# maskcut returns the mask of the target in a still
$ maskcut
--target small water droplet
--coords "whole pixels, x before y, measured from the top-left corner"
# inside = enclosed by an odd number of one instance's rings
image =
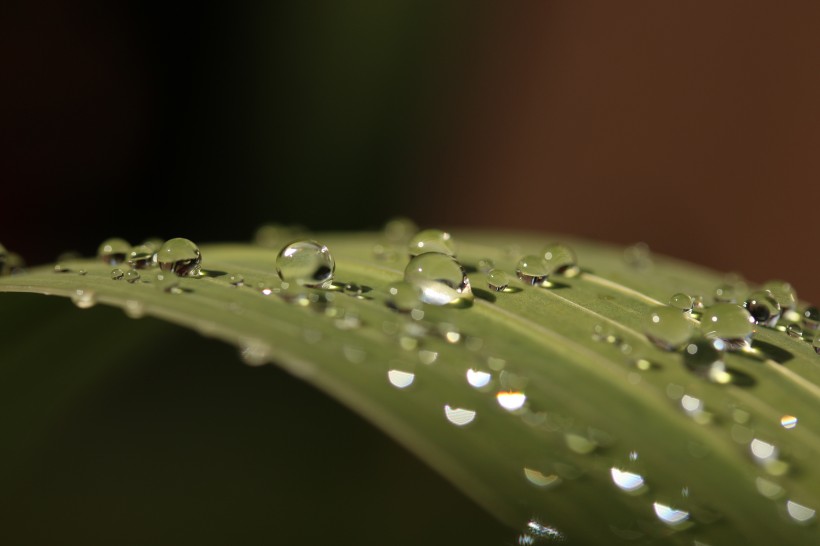
[[[493,260],[488,258],[485,258],[478,261],[477,269],[479,272],[487,274],[488,273],[495,268],[495,264]]]
[[[419,232],[411,239],[408,246],[410,256],[414,257],[422,254],[431,252],[443,254],[453,257],[457,254],[454,241],[449,233],[438,229],[427,229]]]
[[[398,217],[390,220],[385,224],[383,231],[386,239],[392,243],[402,244],[407,242],[412,236],[418,232],[418,226],[410,219],[402,217]]]
[[[121,268],[116,268],[111,270],[111,276],[112,280],[122,280],[124,277],[124,272]]]
[[[347,295],[354,297],[358,297],[362,295],[363,291],[362,287],[360,285],[353,283],[346,283],[343,288],[343,292]]]
[[[420,362],[426,365],[432,365],[438,359],[439,353],[435,351],[424,349],[419,351],[418,355]]]
[[[544,283],[547,279],[551,271],[549,266],[542,257],[535,255],[526,255],[519,260],[516,266],[516,274],[520,280],[527,284],[534,286]]]
[[[782,311],[790,310],[795,308],[797,303],[797,296],[796,292],[789,282],[778,280],[773,280],[764,284],[763,288],[770,291],[774,298],[780,306]]]
[[[677,526],[683,523],[689,519],[689,512],[673,508],[669,506],[658,502],[654,502],[653,506],[656,516],[664,523],[671,526]]]
[[[388,306],[400,312],[407,313],[420,307],[421,303],[421,291],[418,287],[406,282],[400,282],[393,285],[389,289],[389,297],[387,301]]]
[[[448,421],[457,426],[464,426],[470,423],[475,419],[476,413],[475,411],[461,408],[455,408],[448,405],[444,406],[445,415]]]
[[[154,255],[157,250],[153,247],[145,244],[141,244],[130,249],[128,256],[128,264],[135,269],[144,269],[154,265]]]
[[[687,294],[683,293],[676,293],[671,297],[669,302],[669,306],[682,311],[686,312],[691,311],[694,305],[694,299]]]
[[[545,474],[537,470],[525,467],[523,471],[526,478],[532,484],[542,488],[549,488],[558,485],[561,481],[560,477],[555,474]]]
[[[786,328],[786,333],[791,337],[800,339],[803,335],[803,330],[799,325],[795,324],[789,324]]]
[[[526,396],[523,392],[507,391],[502,391],[497,393],[496,397],[499,404],[505,409],[509,411],[514,411],[522,408],[526,400]]]
[[[199,248],[191,241],[184,238],[174,238],[165,242],[157,253],[157,261],[159,266],[162,271],[169,271],[180,277],[184,277],[189,276],[194,277],[200,275],[201,255]]]
[[[405,270],[404,280],[420,289],[422,302],[434,305],[447,305],[465,299],[472,299],[472,293],[469,280],[462,266],[452,257],[445,254],[434,252],[430,252],[412,257]]]
[[[487,280],[489,288],[497,292],[505,290],[509,284],[509,276],[504,271],[497,269],[493,269],[487,273]]]
[[[623,470],[616,467],[611,467],[610,472],[613,481],[618,488],[626,492],[633,494],[646,491],[645,482],[644,478],[639,474]]]
[[[244,277],[240,274],[229,274],[226,279],[228,283],[235,287],[239,287],[244,285]]]
[[[639,242],[624,249],[623,256],[625,262],[630,266],[637,269],[646,269],[652,266],[653,264],[651,252],[649,246],[645,243]]]
[[[335,261],[327,247],[315,241],[307,240],[302,240],[293,242],[281,249],[276,259],[276,270],[281,280],[287,282],[305,286],[325,288],[332,282],[335,270]]]
[[[557,274],[568,276],[573,276],[578,273],[577,260],[575,252],[567,246],[559,243],[555,243],[546,247],[542,252],[542,256],[550,271]]]
[[[125,273],[124,277],[127,282],[133,284],[140,280],[140,273],[134,269],[130,269]]]
[[[792,415],[783,415],[780,420],[781,426],[786,429],[793,429],[797,426],[798,418]]]
[[[804,328],[808,330],[820,330],[820,309],[814,306],[807,306],[801,313],[801,321]]]
[[[816,514],[815,510],[809,507],[790,500],[786,501],[786,507],[788,515],[796,522],[800,524],[805,524],[813,520]]]
[[[388,381],[394,386],[400,389],[404,389],[410,386],[414,382],[415,374],[411,372],[395,369],[388,370]]]
[[[175,293],[173,294],[181,293],[181,289],[179,287],[179,281],[177,277],[171,273],[166,273],[160,272],[155,275],[153,282],[154,286],[163,291],[169,293]]]
[[[820,354],[820,333],[818,333],[814,338],[812,344],[812,345],[814,349],[817,354]]]
[[[706,337],[723,340],[727,349],[732,350],[748,347],[753,333],[754,320],[747,310],[737,304],[721,303],[716,304],[705,310],[701,320],[701,330]]]
[[[96,303],[96,295],[93,290],[85,289],[76,289],[71,296],[71,300],[79,309],[87,309],[93,307]]]
[[[470,385],[475,388],[481,388],[486,386],[490,381],[493,376],[489,373],[477,370],[471,368],[467,370],[466,374],[467,380]]]
[[[87,275],[87,271],[84,269],[80,269],[78,272],[78,273],[80,276],[84,276]]]
[[[777,323],[781,315],[781,310],[780,306],[768,290],[761,290],[753,292],[744,302],[743,306],[749,313],[756,323],[770,327],[774,327]]]
[[[111,238],[106,240],[99,246],[97,254],[98,258],[108,265],[117,265],[124,262],[131,249],[131,245],[123,239],[119,238]]]
[[[644,332],[648,339],[660,348],[667,350],[674,350],[678,348],[689,340],[693,330],[693,326],[689,319],[678,309],[670,307],[658,307],[653,310],[644,322]]]
[[[740,286],[733,284],[724,284],[717,286],[713,294],[715,303],[737,303],[742,300],[742,289]]]
[[[565,441],[570,450],[576,453],[584,455],[590,454],[597,448],[597,444],[586,437],[575,433],[567,433],[565,436]]]
[[[685,346],[683,353],[683,359],[685,367],[697,375],[715,383],[722,384],[727,384],[731,382],[731,376],[726,370],[724,362],[724,351],[721,349],[726,345],[720,340],[701,338],[692,341]]]
[[[61,263],[56,263],[58,264],[55,264],[53,269],[54,273],[67,273],[71,272],[71,269],[67,266]]]

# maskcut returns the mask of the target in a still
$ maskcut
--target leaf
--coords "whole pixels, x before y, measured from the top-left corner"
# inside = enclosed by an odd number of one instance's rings
[[[818,415],[819,361],[810,344],[772,328],[757,326],[752,349],[726,355],[729,384],[714,383],[692,373],[682,363],[682,353],[662,350],[648,342],[643,332],[648,315],[676,292],[709,295],[724,278],[702,268],[656,256],[624,261],[622,249],[570,240],[582,271],[576,276],[551,276],[551,285],[532,287],[513,279],[510,291],[490,292],[478,262],[488,258],[511,276],[521,255],[538,252],[550,238],[477,232],[456,234],[459,261],[468,268],[476,299],[459,306],[426,306],[411,315],[397,312],[388,305],[389,287],[403,279],[405,248],[393,246],[382,234],[316,235],[335,257],[337,289],[281,288],[275,269],[276,249],[247,245],[203,245],[203,278],[180,278],[181,293],[169,293],[157,287],[152,270],[143,270],[137,283],[111,279],[111,267],[92,259],[60,263],[66,274],[43,268],[0,280],[0,290],[66,295],[83,305],[93,302],[122,307],[131,316],[155,316],[236,345],[251,365],[271,361],[341,401],[409,449],[506,524],[522,530],[522,541],[564,537],[573,543],[659,542],[671,544],[810,543],[818,536],[812,510],[820,506],[820,472],[813,463],[820,452]],[[365,287],[360,298],[339,289],[346,282]],[[780,423],[783,416],[797,416],[797,426],[787,429]],[[476,384],[490,377],[488,385],[476,389],[468,381],[468,372]],[[228,282],[231,275],[243,275],[243,287]]]

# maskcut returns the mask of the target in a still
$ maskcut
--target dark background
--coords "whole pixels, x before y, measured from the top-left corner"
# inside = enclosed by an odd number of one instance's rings
[[[814,2],[685,2],[610,3],[534,2],[500,8],[478,3],[302,3],[214,8],[132,3],[52,2],[4,6],[0,32],[3,206],[0,222],[3,243],[37,263],[70,248],[91,253],[103,237],[187,236],[200,241],[246,239],[264,221],[295,222],[317,229],[372,229],[396,214],[410,215],[423,225],[519,228],[573,234],[622,244],[644,239],[655,250],[723,270],[740,272],[756,281],[782,277],[792,281],[805,299],[820,300],[815,277],[820,129],[820,8]],[[159,233],[146,233],[142,220],[151,217]]]

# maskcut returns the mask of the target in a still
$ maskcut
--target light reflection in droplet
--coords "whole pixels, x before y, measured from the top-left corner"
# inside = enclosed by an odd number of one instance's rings
[[[475,419],[476,413],[475,411],[459,408],[454,408],[446,404],[444,407],[446,418],[455,425],[460,426],[464,426],[470,423]]]
[[[547,475],[539,471],[524,467],[524,474],[527,480],[536,486],[544,488],[556,486],[561,482],[560,477],[554,474],[549,474]]]
[[[816,516],[816,511],[813,509],[790,500],[786,502],[787,511],[790,517],[795,521],[802,524],[810,521]]]
[[[681,399],[681,405],[684,410],[688,413],[698,413],[702,410],[703,406],[703,402],[699,399],[689,395],[684,395]]]
[[[413,382],[415,378],[415,374],[413,373],[394,369],[389,371],[388,372],[388,378],[391,384],[400,389],[408,388]]]
[[[689,512],[673,508],[669,506],[656,502],[653,505],[655,513],[660,520],[669,525],[673,526],[678,525],[689,519]]]
[[[621,470],[613,466],[610,470],[612,479],[616,486],[622,490],[628,492],[636,492],[644,487],[644,478],[638,474]]]
[[[565,538],[564,534],[555,528],[543,524],[532,518],[526,525],[525,533],[518,537],[518,545],[528,545],[535,544],[537,539],[543,539],[559,541],[563,541]]]
[[[773,499],[779,498],[784,492],[784,488],[773,482],[761,477],[757,477],[755,482],[757,490],[762,495],[768,498]]]
[[[751,451],[755,458],[761,461],[765,461],[777,458],[778,450],[774,445],[756,438],[751,441],[750,446]]]
[[[502,391],[497,393],[497,401],[503,408],[509,411],[514,411],[520,409],[524,404],[526,400],[526,396],[523,392]]]
[[[785,415],[781,417],[780,423],[782,427],[788,429],[792,429],[796,427],[798,421],[797,417],[790,415]]]
[[[492,377],[490,373],[480,371],[473,369],[468,369],[466,373],[467,380],[470,385],[476,388],[481,388],[487,385],[490,381]]]

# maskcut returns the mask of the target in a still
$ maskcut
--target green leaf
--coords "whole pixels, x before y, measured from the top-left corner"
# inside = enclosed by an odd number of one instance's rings
[[[727,383],[711,382],[687,370],[680,351],[665,351],[648,342],[643,332],[650,313],[677,292],[710,296],[723,277],[707,270],[659,256],[625,260],[623,249],[564,239],[577,252],[580,275],[551,277],[548,286],[528,286],[513,277],[517,261],[524,254],[537,253],[551,238],[527,235],[469,232],[456,235],[458,261],[468,268],[475,299],[448,306],[425,305],[411,314],[397,312],[389,306],[389,287],[402,280],[407,251],[378,233],[315,235],[336,258],[336,289],[282,288],[274,267],[278,247],[239,245],[202,245],[204,277],[179,279],[180,294],[159,289],[152,270],[142,270],[140,281],[111,280],[111,267],[92,259],[61,263],[62,274],[48,267],[0,279],[0,290],[69,296],[81,305],[100,303],[123,308],[129,315],[158,317],[237,346],[248,363],[272,362],[342,402],[421,458],[501,521],[536,540],[559,535],[573,543],[764,544],[778,543],[811,544],[818,536],[812,511],[820,506],[819,436],[820,364],[811,344],[771,327],[756,326],[752,348],[726,355]],[[478,263],[488,258],[513,278],[509,290],[490,291]],[[347,282],[365,287],[360,298],[338,288]],[[468,369],[473,379],[491,377],[487,385],[476,389],[467,380]],[[783,416],[797,416],[797,426],[787,429],[780,423]],[[168,358],[185,358],[168,345],[164,345]],[[230,275],[242,275],[244,286],[231,285]],[[76,350],[90,350],[84,341]]]

